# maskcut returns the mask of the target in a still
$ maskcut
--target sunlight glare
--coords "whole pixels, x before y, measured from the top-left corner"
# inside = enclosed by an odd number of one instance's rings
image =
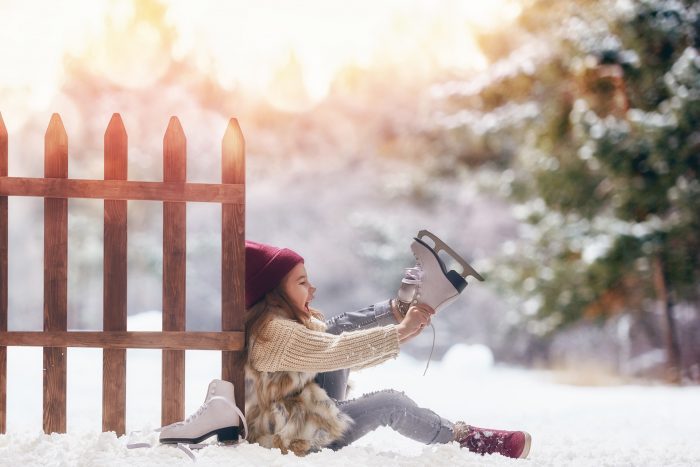
[[[487,64],[475,41],[474,30],[484,30],[515,19],[519,13],[519,4],[511,0],[495,0],[486,4],[472,0],[436,2],[422,0],[377,2],[369,0],[339,3],[320,0],[303,0],[292,2],[257,1],[254,8],[243,2],[200,1],[195,12],[187,0],[173,0],[169,2],[168,20],[179,33],[175,48],[181,56],[194,55],[201,67],[208,67],[224,87],[232,88],[238,84],[265,95],[272,104],[283,109],[304,108],[324,97],[337,73],[347,66],[380,67],[390,64],[405,66],[406,72],[418,77],[434,72],[436,68],[481,69]],[[226,20],[212,22],[212,17]]]
[[[7,129],[11,133],[23,125],[33,113],[45,110],[59,90],[65,78],[65,55],[69,53],[80,54],[91,40],[101,29],[107,0],[93,0],[89,2],[70,0],[59,2],[27,2],[20,0],[5,0],[0,5],[0,65],[0,101]]]
[[[0,63],[5,64],[0,72],[0,100],[9,130],[18,126],[33,112],[44,110],[60,91],[72,63],[95,77],[126,88],[144,88],[159,82],[174,61],[185,62],[226,89],[243,88],[252,95],[263,96],[274,105],[285,110],[303,110],[324,98],[338,73],[348,68],[381,70],[396,66],[407,79],[426,79],[442,69],[480,70],[488,64],[474,39],[478,32],[506,25],[517,18],[521,8],[518,0],[447,0],[439,2],[424,0],[403,0],[336,2],[324,0],[300,0],[292,2],[261,0],[256,2],[207,0],[142,0],[40,1],[4,0],[0,5]]]

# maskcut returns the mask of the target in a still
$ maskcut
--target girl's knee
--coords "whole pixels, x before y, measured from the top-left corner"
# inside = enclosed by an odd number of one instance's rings
[[[379,407],[377,408],[392,409],[399,409],[408,406],[416,406],[415,402],[403,392],[392,389],[387,389],[373,393]]]

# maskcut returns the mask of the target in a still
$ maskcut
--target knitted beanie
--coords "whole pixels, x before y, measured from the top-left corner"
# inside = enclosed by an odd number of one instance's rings
[[[249,308],[265,296],[265,294],[275,288],[290,270],[294,268],[299,262],[303,263],[304,259],[294,251],[286,248],[279,248],[269,245],[252,241],[245,240],[245,257],[246,265],[245,280],[246,308]]]

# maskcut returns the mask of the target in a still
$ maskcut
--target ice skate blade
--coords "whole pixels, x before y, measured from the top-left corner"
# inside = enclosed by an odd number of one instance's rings
[[[465,279],[471,275],[480,281],[484,281],[484,279],[470,264],[459,255],[443,241],[430,231],[424,229],[418,232],[417,237],[413,238],[418,241],[431,250],[439,262],[446,276],[448,272],[446,267],[438,254],[440,251],[444,251],[459,264],[461,265],[463,269],[462,273],[454,272]],[[431,247],[420,239],[425,236],[426,236],[433,240],[435,244],[435,248]]]
[[[467,284],[466,280],[454,270],[447,270],[446,266],[442,260],[428,244],[419,239],[414,237],[414,241],[411,248],[416,248],[420,249],[420,247],[427,252],[433,257],[445,279],[448,281],[457,292],[459,294],[466,288]]]
[[[236,442],[239,438],[239,427],[234,426],[217,429],[195,438],[163,438],[158,441],[164,444],[178,444],[176,443],[195,444],[200,443],[210,437],[216,435],[219,442],[226,443]]]

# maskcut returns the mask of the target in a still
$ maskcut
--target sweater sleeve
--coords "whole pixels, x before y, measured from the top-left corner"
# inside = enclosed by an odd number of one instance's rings
[[[391,325],[363,330],[347,332],[338,335],[334,335],[319,331],[310,330],[303,325],[287,319],[273,319],[262,328],[250,351],[250,362],[255,370],[268,372],[279,371],[305,371],[312,372],[329,371],[347,368],[358,369],[376,365],[391,358],[395,358],[399,352],[398,332],[395,325]]]

